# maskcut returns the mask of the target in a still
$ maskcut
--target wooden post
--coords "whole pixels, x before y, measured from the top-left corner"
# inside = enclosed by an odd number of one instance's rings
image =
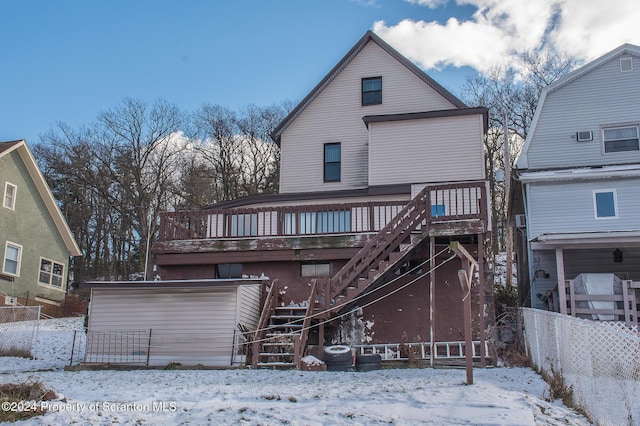
[[[478,263],[459,242],[454,241],[450,243],[449,247],[461,259],[463,269],[458,271],[458,275],[463,292],[463,306],[465,334],[465,349],[466,371],[467,385],[473,384],[473,347],[472,336],[471,313],[471,285],[475,268],[478,268]]]
[[[558,286],[560,309],[560,313],[567,315],[567,306],[566,293],[565,280],[564,265],[563,252],[562,248],[556,248],[556,262],[558,282]]]
[[[435,291],[435,258],[434,260],[435,252],[435,237],[430,237],[430,258],[429,267],[430,271],[429,302],[430,335],[430,365],[433,369],[435,358],[435,329],[434,320],[435,322],[434,313]]]
[[[486,297],[485,292],[484,261],[484,234],[478,234],[478,275],[479,283],[478,281],[479,291],[479,323],[480,333],[479,337],[480,345],[480,362],[482,368],[486,367],[485,352],[485,309]]]

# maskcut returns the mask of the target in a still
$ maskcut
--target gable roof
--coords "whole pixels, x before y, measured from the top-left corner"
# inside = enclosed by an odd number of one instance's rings
[[[517,169],[528,169],[528,164],[527,153],[534,135],[544,104],[548,95],[571,83],[599,67],[618,57],[627,55],[640,57],[640,46],[633,45],[628,43],[622,45],[562,77],[544,88],[541,93],[532,122],[530,129],[520,154],[516,162]]]
[[[271,138],[279,145],[282,134],[290,125],[317,97],[365,47],[370,42],[375,43],[387,53],[403,65],[414,74],[457,108],[467,108],[467,105],[430,77],[412,62],[405,57],[369,29],[365,34],[338,63],[291,112],[275,129],[271,134]]]
[[[71,256],[80,256],[82,254],[71,232],[69,227],[56,202],[32,154],[24,140],[17,141],[0,142],[0,158],[5,156],[14,151],[18,153],[35,185],[53,221]]]

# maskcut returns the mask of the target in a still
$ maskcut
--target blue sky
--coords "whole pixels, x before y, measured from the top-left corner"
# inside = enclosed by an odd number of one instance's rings
[[[75,128],[93,121],[100,112],[117,106],[126,96],[151,102],[160,97],[174,103],[187,112],[193,112],[204,103],[218,104],[237,110],[252,103],[261,106],[303,98],[368,29],[373,29],[384,39],[421,66],[434,78],[458,96],[465,77],[478,70],[482,72],[506,60],[517,50],[554,48],[560,42],[571,45],[576,56],[589,60],[625,42],[640,43],[637,27],[638,15],[634,1],[620,0],[621,17],[588,30],[579,23],[569,23],[544,0],[515,1],[510,0],[271,0],[196,1],[134,0],[85,1],[76,0],[0,0],[3,27],[0,42],[0,141],[26,138],[32,144],[57,122],[64,122]],[[598,16],[598,0],[552,0],[571,11],[572,2],[583,7],[593,1],[593,15]],[[625,20],[635,23],[627,30],[622,29]],[[594,37],[585,41],[584,31],[591,31]],[[545,21],[536,27],[534,16]],[[609,35],[604,42],[598,31]]]

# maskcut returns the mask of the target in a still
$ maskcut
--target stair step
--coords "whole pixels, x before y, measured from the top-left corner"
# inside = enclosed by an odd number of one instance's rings
[[[265,337],[287,337],[291,336],[292,337],[296,337],[300,335],[300,332],[289,332],[285,333],[267,333],[266,332]]]
[[[256,367],[295,367],[295,364],[292,362],[258,362]]]
[[[263,342],[262,345],[263,347],[267,346],[271,347],[286,346],[290,346],[294,343],[292,342]]]
[[[288,328],[302,328],[303,326],[302,324],[286,323],[282,324],[272,324],[268,326],[269,329]]]
[[[258,355],[267,357],[284,356],[292,356],[295,354],[291,353],[287,352],[288,353],[278,353],[262,352]]]
[[[272,315],[271,317],[272,321],[274,319],[304,319],[305,317],[305,315]]]

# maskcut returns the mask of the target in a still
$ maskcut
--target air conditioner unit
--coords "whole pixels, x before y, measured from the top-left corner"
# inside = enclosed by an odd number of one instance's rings
[[[526,215],[524,214],[519,214],[515,216],[515,223],[517,228],[526,228]]]
[[[4,304],[8,306],[16,306],[17,304],[17,298],[13,296],[5,295],[5,299]]]
[[[576,138],[578,142],[582,142],[589,141],[593,140],[593,132],[589,130],[590,131],[580,131],[576,132]]]

